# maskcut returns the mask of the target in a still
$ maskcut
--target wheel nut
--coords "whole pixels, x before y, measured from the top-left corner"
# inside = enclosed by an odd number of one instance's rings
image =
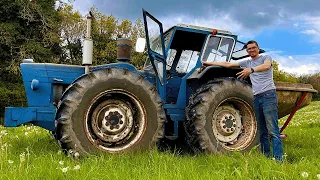
[[[123,124],[123,121],[121,119],[119,123],[122,124]]]

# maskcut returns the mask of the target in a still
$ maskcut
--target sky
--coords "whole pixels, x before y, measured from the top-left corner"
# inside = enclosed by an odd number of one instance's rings
[[[127,19],[133,22],[138,18],[142,19],[142,7],[162,22],[165,29],[179,23],[195,25],[226,30],[238,35],[238,39],[244,42],[252,39],[257,41],[262,49],[266,50],[271,57],[279,63],[279,68],[287,72],[298,75],[314,73],[320,72],[320,0],[241,0],[200,0],[196,1],[192,0],[136,0],[73,0],[72,4],[76,10],[80,10],[81,14],[86,14],[91,6],[95,6],[98,10],[107,15],[111,14],[120,20]]]

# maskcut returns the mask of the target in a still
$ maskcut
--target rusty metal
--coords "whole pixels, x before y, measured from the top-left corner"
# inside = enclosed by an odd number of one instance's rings
[[[282,133],[282,132],[287,126],[290,122],[296,112],[299,108],[305,98],[307,94],[307,92],[303,92],[300,98],[297,102],[295,107],[288,118],[285,122],[283,126],[281,128],[280,133]]]
[[[231,142],[235,140],[239,135],[241,132],[241,128],[242,126],[241,121],[241,117],[238,111],[232,107],[230,106],[220,106],[216,111],[212,120],[212,126],[213,132],[218,140],[224,142]]]
[[[131,57],[131,51],[132,47],[131,44],[131,40],[125,38],[121,38],[117,40],[117,59],[118,61],[122,61],[126,62],[130,61]]]
[[[289,114],[295,109],[296,105],[296,103],[300,98],[302,92],[306,92],[306,96],[305,97],[302,101],[299,107],[300,108],[302,108],[310,104],[312,97],[313,93],[317,93],[318,92],[314,89],[313,89],[312,85],[308,84],[294,83],[276,82],[275,85],[276,85],[276,89],[278,100],[278,117],[279,119]]]
[[[101,93],[94,97],[87,110],[84,120],[84,127],[86,135],[92,145],[101,150],[113,153],[124,151],[134,146],[142,137],[146,129],[147,124],[145,108],[136,96],[127,91],[116,89],[108,90]]]
[[[245,149],[252,144],[256,136],[257,128],[257,124],[255,119],[253,110],[249,104],[245,101],[235,97],[231,97],[233,98],[228,98],[218,105],[212,118],[212,131],[214,135],[220,143],[225,149],[233,151],[236,150],[241,150]],[[226,123],[222,121],[227,115],[227,119],[232,121],[232,126],[235,125],[235,129],[231,130],[231,126],[226,126]],[[234,118],[235,122],[233,122]]]
[[[118,100],[110,99],[99,104],[93,111],[91,118],[92,118],[91,122],[93,133],[102,140],[108,142],[117,142],[123,139],[128,136],[133,126],[133,117],[132,110],[127,104],[122,101]],[[111,120],[115,117],[119,117],[114,121]]]

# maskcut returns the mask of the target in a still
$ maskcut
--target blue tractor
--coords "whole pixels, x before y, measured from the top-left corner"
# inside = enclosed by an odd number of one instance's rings
[[[250,80],[238,80],[235,74],[241,70],[218,67],[201,68],[204,61],[229,61],[248,57],[242,47],[244,43],[237,40],[237,36],[227,31],[181,24],[174,26],[163,32],[162,24],[147,11],[143,10],[148,56],[144,68],[140,71],[128,62],[124,61],[93,67],[85,74],[85,66],[66,65],[43,63],[35,63],[31,60],[26,60],[21,65],[21,70],[29,107],[7,107],[5,113],[5,127],[15,127],[25,123],[31,123],[54,132],[55,136],[62,148],[69,151],[75,156],[89,154],[94,154],[100,151],[111,153],[128,152],[146,150],[157,145],[163,138],[173,140],[181,136],[181,132],[185,132],[187,142],[192,149],[198,151],[204,151],[209,153],[235,151],[246,151],[258,144],[257,127],[253,110],[253,98]],[[136,48],[144,48],[143,39],[139,39]]]

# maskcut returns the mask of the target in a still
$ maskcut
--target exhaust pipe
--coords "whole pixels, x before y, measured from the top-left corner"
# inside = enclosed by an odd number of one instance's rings
[[[86,37],[83,44],[83,56],[82,65],[86,66],[85,67],[85,73],[87,74],[89,71],[89,66],[92,65],[93,49],[93,42],[91,38],[91,23],[93,19],[93,17],[91,12],[89,12],[90,16],[87,17],[87,26]]]

